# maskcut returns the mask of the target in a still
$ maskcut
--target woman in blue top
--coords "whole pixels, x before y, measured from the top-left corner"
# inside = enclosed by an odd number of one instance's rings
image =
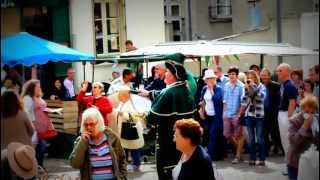
[[[174,142],[175,140],[177,150],[181,151],[182,153],[180,160],[174,169],[173,168],[172,174],[173,180],[197,180],[195,179],[204,180],[215,180],[215,178],[211,160],[210,156],[207,153],[204,148],[200,145],[201,141],[202,133],[202,129],[199,123],[193,119],[183,119],[175,122],[174,128],[175,131],[174,136]]]
[[[223,111],[223,92],[222,88],[216,85],[216,76],[213,70],[210,69],[205,71],[204,81],[205,81],[207,85],[203,87],[201,94],[201,102],[204,106],[206,117],[205,121],[207,121],[208,125],[208,152],[212,160],[222,160],[223,158],[224,143],[223,138],[223,121],[222,117]]]

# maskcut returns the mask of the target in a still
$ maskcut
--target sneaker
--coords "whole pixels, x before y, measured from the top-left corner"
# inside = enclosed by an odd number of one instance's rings
[[[254,160],[250,160],[249,162],[249,166],[255,166],[256,164]]]
[[[232,164],[236,164],[240,163],[241,159],[239,158],[235,158],[232,162]]]
[[[265,166],[265,161],[260,161],[256,164],[259,166]]]
[[[133,165],[133,171],[136,172],[141,172],[140,166]]]
[[[287,171],[283,171],[282,174],[284,176],[288,176],[288,172]]]

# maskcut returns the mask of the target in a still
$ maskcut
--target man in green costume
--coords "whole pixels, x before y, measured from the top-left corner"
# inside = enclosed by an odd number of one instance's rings
[[[140,95],[147,96],[153,101],[150,112],[147,118],[149,123],[154,124],[157,130],[156,141],[156,155],[157,169],[159,180],[168,180],[172,179],[171,171],[178,162],[181,154],[177,151],[174,141],[173,143],[174,126],[175,122],[180,119],[193,117],[196,110],[194,99],[189,90],[187,86],[187,76],[185,68],[180,64],[171,61],[165,63],[167,70],[165,77],[165,82],[167,87],[161,91],[141,91]]]

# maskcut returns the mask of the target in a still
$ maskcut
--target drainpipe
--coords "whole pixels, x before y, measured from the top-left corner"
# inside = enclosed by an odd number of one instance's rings
[[[276,5],[276,15],[277,31],[277,43],[281,43],[282,41],[282,24],[281,20],[282,12],[282,0],[277,0]],[[283,61],[282,56],[278,56],[278,64],[281,64]]]
[[[191,0],[188,0],[187,4],[188,2],[188,32],[189,40],[192,41],[192,27],[191,12]]]

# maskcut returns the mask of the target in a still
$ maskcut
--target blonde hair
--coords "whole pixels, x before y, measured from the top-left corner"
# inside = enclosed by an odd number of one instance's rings
[[[85,110],[82,115],[82,118],[80,130],[81,133],[85,131],[84,123],[90,118],[96,120],[97,120],[97,125],[96,123],[95,129],[99,132],[103,132],[105,128],[104,121],[104,119],[98,109],[92,107]]]
[[[260,84],[260,78],[257,72],[253,70],[249,70],[247,73],[247,77],[248,75],[252,75],[256,80],[256,82],[254,83]]]
[[[238,78],[241,82],[245,84],[247,79],[246,74],[242,72],[239,72]]]
[[[314,95],[307,95],[300,101],[300,105],[301,109],[306,108],[304,107],[309,107],[314,108],[317,112],[319,107],[317,96],[316,98]]]
[[[23,99],[23,97],[28,95],[33,98],[33,97],[37,96],[34,93],[35,88],[38,83],[40,84],[40,81],[36,79],[32,79],[28,81],[23,85],[21,96]],[[42,95],[42,90],[40,93],[40,98]]]

